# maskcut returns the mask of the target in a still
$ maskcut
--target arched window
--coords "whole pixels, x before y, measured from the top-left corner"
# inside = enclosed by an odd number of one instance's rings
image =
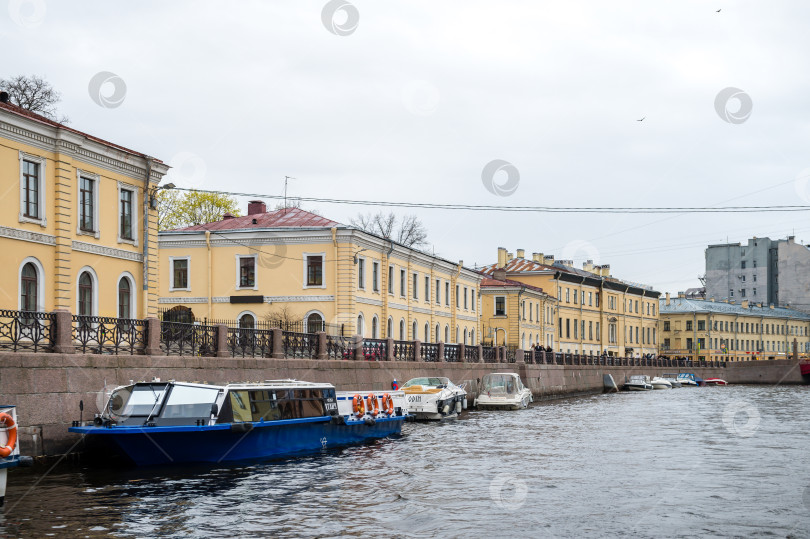
[[[93,278],[88,271],[84,271],[80,276],[78,290],[78,314],[84,316],[93,316],[94,296]]]
[[[430,335],[429,325],[426,321],[424,328],[424,342],[431,342]]]
[[[439,341],[440,337],[440,327],[438,323],[435,327],[435,338],[437,342]]]
[[[386,338],[390,338],[393,339],[394,337],[393,323],[393,319],[394,318],[390,317],[388,318],[387,327]]]
[[[476,345],[475,336],[475,331],[474,328],[471,332],[470,344],[472,345]]]
[[[449,343],[450,341],[450,337],[449,326],[447,325],[445,325],[444,335],[445,343]]]
[[[418,340],[417,329],[417,322],[414,320],[412,324],[412,340]]]
[[[525,351],[525,333],[522,333],[521,336],[521,349],[524,349]]]
[[[118,317],[124,319],[135,318],[131,310],[132,300],[132,293],[130,280],[126,277],[121,277],[118,284]]]
[[[251,329],[255,328],[256,323],[255,318],[252,314],[248,313],[243,313],[238,320],[240,329]]]
[[[468,337],[468,332],[466,326],[463,332],[463,342],[466,346],[468,343],[467,341]]]
[[[325,331],[325,326],[323,317],[317,312],[313,312],[308,315],[306,319],[306,331],[310,333]]]
[[[399,340],[403,341],[407,340],[407,338],[405,330],[405,320],[401,319],[400,323],[399,334]]]
[[[38,299],[39,278],[36,266],[33,263],[29,262],[23,266],[21,273],[20,292],[20,309],[24,311],[38,311]]]
[[[453,342],[458,343],[459,341],[459,337],[460,335],[459,330],[459,326],[457,326],[455,332],[455,341]]]
[[[359,314],[357,320],[357,334],[361,336],[364,336],[364,318],[362,314]]]
[[[375,339],[379,338],[378,331],[378,319],[376,315],[374,315],[372,319],[372,333],[371,338]]]

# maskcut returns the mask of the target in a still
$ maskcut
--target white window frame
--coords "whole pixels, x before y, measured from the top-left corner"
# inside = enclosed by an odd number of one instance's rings
[[[435,301],[436,305],[441,305],[441,279],[435,279],[436,287],[435,297]]]
[[[117,209],[117,239],[118,243],[127,244],[138,246],[138,233],[137,218],[140,214],[138,212],[138,189],[133,185],[122,182],[118,182]],[[122,236],[121,221],[121,192],[125,190],[132,193],[132,239],[127,239]]]
[[[236,254],[235,257],[236,274],[235,283],[235,290],[258,290],[258,254],[245,255],[243,254]],[[254,285],[245,287],[240,286],[240,260],[244,258],[252,258],[254,261]]]
[[[466,287],[463,287],[463,307],[465,311],[469,310],[468,295],[468,287],[464,286]]]
[[[371,339],[379,339],[380,329],[380,324],[379,317],[375,314],[373,314],[371,322]]]
[[[304,252],[303,255],[302,282],[302,289],[326,289],[326,273],[325,268],[326,252]],[[309,257],[314,257],[319,255],[321,258],[321,265],[322,285],[307,285],[308,279],[307,273],[309,262]]]
[[[449,281],[445,281],[445,306],[449,307],[450,305],[451,288],[451,284]]]
[[[93,297],[93,303],[90,316],[98,316],[99,288],[99,282],[98,277],[94,269],[89,266],[84,266],[77,272],[75,282],[75,292],[76,296],[75,303],[75,310],[74,312],[78,314],[80,312],[79,307],[80,296],[79,291],[79,284],[81,276],[84,272],[88,272],[90,274],[93,287],[92,295]],[[116,288],[118,283],[116,282]]]
[[[326,318],[321,310],[313,309],[307,312],[306,312],[303,319],[304,321],[305,332],[309,332],[308,319],[312,314],[316,314],[320,316],[324,324],[326,324]]]
[[[372,292],[376,293],[380,293],[380,286],[381,282],[380,277],[380,262],[372,259]]]
[[[191,282],[190,273],[191,267],[190,260],[190,256],[169,256],[169,292],[178,291],[191,291]],[[174,260],[187,260],[187,287],[183,288],[179,288],[175,287],[174,278]]]
[[[116,305],[115,316],[118,317],[120,312],[119,284],[122,279],[128,279],[130,286],[130,311],[128,319],[137,319],[137,303],[136,282],[134,277],[129,271],[124,271],[119,276],[115,283],[116,287],[115,293],[116,301]]]
[[[411,299],[414,301],[418,301],[419,295],[418,296],[419,280],[419,272],[412,272],[411,284],[412,286],[412,292]]]
[[[357,271],[355,277],[356,277],[357,289],[362,290],[366,290],[367,269],[366,262],[366,257],[357,256]],[[361,266],[362,268],[362,276],[361,273]]]
[[[37,299],[36,312],[44,312],[44,287],[45,275],[44,268],[40,261],[37,258],[29,256],[22,260],[18,268],[18,277],[17,281],[18,289],[17,296],[18,306],[18,310],[22,310],[21,297],[22,279],[22,270],[27,263],[32,263],[37,271]]]
[[[407,298],[407,272],[405,268],[400,268],[400,298]]]
[[[101,183],[100,181],[101,177],[97,174],[79,169],[77,169],[76,202],[77,229],[76,230],[77,235],[94,236],[97,240],[100,236],[99,207],[100,191]],[[93,231],[86,231],[81,229],[81,179],[83,178],[94,181],[93,200]]]
[[[388,294],[392,296],[394,295],[395,288],[394,284],[395,266],[390,264],[389,263],[388,270],[389,274],[388,275]]]
[[[508,314],[507,295],[497,295],[493,297],[493,316],[501,316],[506,317]],[[503,298],[504,302],[504,314],[497,314],[497,306],[499,298]]]
[[[430,303],[431,295],[431,278],[429,275],[425,275],[425,293],[424,302],[426,303]]]
[[[241,318],[245,315],[249,315],[253,317],[254,321],[254,328],[255,330],[259,320],[255,313],[249,310],[246,310],[239,313],[236,317],[237,328],[241,328],[240,324]],[[306,317],[304,320],[306,321]]]
[[[47,226],[46,209],[45,204],[47,199],[46,194],[46,165],[47,161],[45,158],[19,151],[19,177],[20,199],[19,222],[37,224],[44,228]],[[40,218],[33,218],[25,216],[25,196],[23,170],[23,161],[29,161],[39,165],[38,205]]]
[[[356,319],[357,325],[356,330],[357,334],[364,338],[365,334],[365,318],[362,312],[359,312]]]

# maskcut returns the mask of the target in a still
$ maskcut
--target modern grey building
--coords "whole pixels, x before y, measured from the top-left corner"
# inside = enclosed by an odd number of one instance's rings
[[[711,245],[705,250],[706,269],[705,282],[707,299],[724,300],[735,302],[747,301],[810,312],[810,247],[796,243],[794,237],[790,235],[787,239],[775,240],[754,237],[748,240],[747,244],[736,243]]]

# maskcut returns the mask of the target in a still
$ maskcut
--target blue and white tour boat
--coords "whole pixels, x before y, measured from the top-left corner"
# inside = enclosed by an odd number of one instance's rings
[[[213,463],[258,460],[292,455],[339,447],[398,434],[407,416],[407,408],[402,392],[337,392],[332,384],[289,380],[270,380],[263,383],[242,383],[219,385],[170,381],[162,383],[157,379],[151,382],[140,382],[118,387],[112,391],[101,413],[96,415],[91,426],[76,422],[69,430],[92,439],[112,441],[117,448],[137,465],[153,465],[187,463]]]

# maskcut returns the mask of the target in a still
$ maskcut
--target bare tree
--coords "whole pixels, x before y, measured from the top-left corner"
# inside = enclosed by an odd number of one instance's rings
[[[52,87],[50,83],[35,74],[31,76],[19,75],[8,79],[0,79],[0,90],[7,92],[9,96],[9,102],[22,108],[42,115],[60,123],[68,123],[69,119],[65,115],[58,119],[56,106],[61,100],[61,94]]]
[[[269,325],[282,328],[286,330],[293,327],[303,319],[302,315],[298,314],[287,304],[280,304],[263,316],[264,321]]]
[[[349,222],[354,226],[365,231],[397,242],[406,246],[415,248],[424,247],[427,243],[427,232],[423,224],[416,215],[406,215],[401,220],[392,212],[385,214],[379,212],[375,214],[360,214]]]

